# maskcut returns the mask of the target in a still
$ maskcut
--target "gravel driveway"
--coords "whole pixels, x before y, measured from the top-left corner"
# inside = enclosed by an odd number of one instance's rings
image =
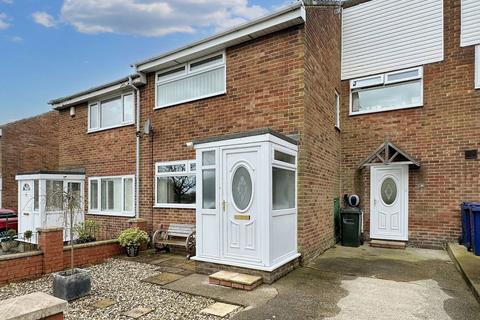
[[[141,317],[142,320],[153,319],[220,319],[199,312],[216,301],[210,299],[162,289],[161,286],[143,282],[141,280],[159,273],[156,266],[117,259],[111,259],[105,263],[88,268],[92,275],[92,294],[69,304],[69,309],[65,316],[66,320],[95,319],[131,319],[120,314],[134,308],[139,307],[154,309],[151,313]],[[48,275],[36,280],[12,284],[0,288],[0,300],[39,291],[52,294],[52,277]],[[112,299],[118,303],[104,309],[99,309],[93,306],[96,302],[105,298]]]

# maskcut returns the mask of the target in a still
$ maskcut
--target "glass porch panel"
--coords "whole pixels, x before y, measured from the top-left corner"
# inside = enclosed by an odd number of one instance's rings
[[[295,184],[295,171],[274,167],[272,169],[272,188],[273,210],[291,209],[295,208],[295,199],[296,195]]]

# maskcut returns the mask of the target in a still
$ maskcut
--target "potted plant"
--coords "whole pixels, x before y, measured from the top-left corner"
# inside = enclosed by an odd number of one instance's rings
[[[77,237],[76,242],[77,243],[87,243],[96,241],[96,235],[99,229],[99,225],[94,221],[92,220],[86,220],[83,222],[77,223],[74,228],[74,232]]]
[[[27,252],[28,251],[32,250],[31,245],[31,239],[33,235],[33,232],[31,230],[27,230],[23,233],[24,239],[24,240],[28,242],[28,246],[26,248]]]
[[[149,239],[148,234],[144,231],[137,228],[130,228],[123,231],[120,235],[118,239],[121,246],[125,248],[128,256],[133,257],[138,255],[140,246],[148,243]]]
[[[2,251],[7,252],[14,248],[18,246],[18,244],[16,240],[17,238],[17,234],[15,230],[13,229],[9,229],[2,234],[4,235],[0,237],[1,239],[1,243]]]
[[[65,220],[65,226],[69,232],[70,252],[70,267],[68,270],[59,272],[53,274],[53,295],[61,299],[69,301],[83,297],[91,293],[91,278],[90,274],[87,270],[76,268],[74,266],[74,234],[75,230],[74,225],[74,218],[77,214],[81,214],[82,206],[82,200],[79,191],[70,190],[67,192],[59,190],[61,194],[62,204]]]

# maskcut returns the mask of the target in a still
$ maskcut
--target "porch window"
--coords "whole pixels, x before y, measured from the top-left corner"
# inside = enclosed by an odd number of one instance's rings
[[[365,78],[355,79],[350,81],[350,115],[393,110],[423,106],[423,67],[415,68],[387,73]]]
[[[274,160],[272,166],[272,204],[273,210],[278,210],[295,209],[296,207],[296,155],[274,149]]]
[[[197,60],[191,61],[179,66],[157,72],[156,77],[156,108],[161,108],[222,94],[226,92],[226,74],[225,53],[218,53]]]
[[[89,214],[99,214],[121,216],[133,216],[134,212],[133,204],[134,202],[134,176],[115,176],[113,177],[95,177],[89,178]]]
[[[63,210],[63,206],[64,186],[62,180],[46,180],[46,211],[53,212],[58,212]]]
[[[132,124],[134,121],[134,104],[133,93],[128,93],[111,98],[89,104],[89,132],[112,128]]]
[[[155,168],[156,172],[156,198],[155,207],[164,208],[195,208],[196,196],[196,165],[195,161],[176,161],[174,162],[157,163]]]

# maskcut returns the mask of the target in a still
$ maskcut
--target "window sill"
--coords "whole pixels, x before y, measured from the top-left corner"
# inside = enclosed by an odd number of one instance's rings
[[[152,207],[154,208],[169,208],[186,209],[194,209],[196,208],[196,204],[157,204]]]
[[[133,125],[136,123],[134,122],[127,122],[129,123],[122,124],[120,125],[103,128],[97,129],[91,129],[87,130],[88,135],[89,134],[104,131],[119,128]]]
[[[417,108],[423,107],[423,104],[419,104],[421,105],[416,105],[404,107],[391,108],[385,109],[368,111],[356,112],[352,113],[351,111],[349,114],[349,116],[353,116],[369,114],[386,112],[393,111],[408,109]]]
[[[154,110],[162,109],[179,105],[191,102],[202,100],[209,98],[220,96],[226,94],[226,90],[220,92],[211,94],[210,95],[202,96],[197,98],[189,99],[181,101],[174,103],[161,106],[155,106]]]
[[[130,218],[135,217],[135,213],[125,213],[107,212],[88,212],[85,214],[90,215],[106,216],[119,217],[123,217]]]

